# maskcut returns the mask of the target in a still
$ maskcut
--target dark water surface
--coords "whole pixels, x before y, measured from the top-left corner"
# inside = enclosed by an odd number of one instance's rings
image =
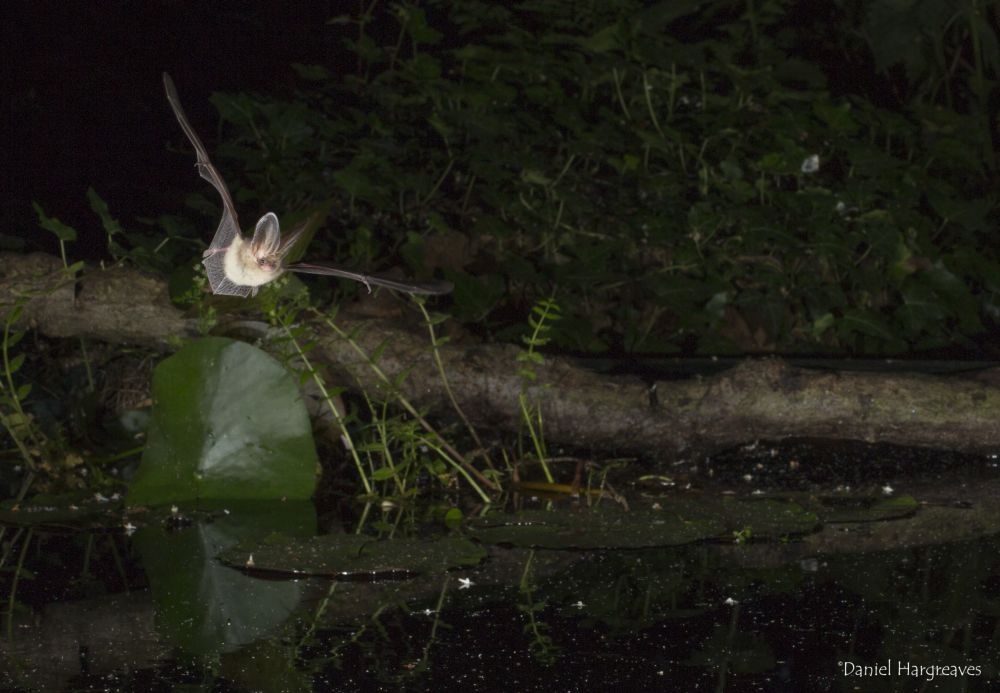
[[[790,498],[824,518],[814,531],[784,535],[734,531],[696,542],[658,548],[577,550],[485,545],[489,557],[477,566],[390,580],[334,580],[228,567],[215,556],[249,537],[316,533],[315,509],[278,506],[191,516],[191,522],[155,521],[127,537],[120,531],[62,531],[57,527],[36,528],[23,558],[11,638],[1,644],[0,686],[4,690],[166,690],[246,691],[459,690],[563,691],[614,690],[850,691],[996,690],[1000,668],[1000,497],[995,460],[865,447],[826,449],[820,454],[805,444],[750,446],[699,465],[675,465],[656,477],[617,482],[634,515],[649,511],[692,523],[691,500],[709,507],[719,499]],[[518,499],[520,505],[561,513],[589,513],[582,500]],[[867,509],[883,508],[879,498],[915,500],[895,514],[866,516]],[[394,508],[375,518],[373,531],[409,525]],[[7,526],[3,542],[19,552],[27,535]],[[353,532],[354,527],[326,525],[325,532]],[[8,603],[11,585],[9,573],[3,582]]]

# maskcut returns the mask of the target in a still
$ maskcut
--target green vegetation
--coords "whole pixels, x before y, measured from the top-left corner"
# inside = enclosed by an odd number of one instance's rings
[[[997,324],[1000,259],[993,237],[998,203],[992,98],[999,59],[995,3],[834,4],[822,15],[790,3],[584,3],[537,0],[511,6],[480,2],[395,4],[390,14],[336,20],[351,29],[352,74],[339,74],[322,65],[297,65],[301,86],[287,101],[241,94],[213,97],[234,138],[218,152],[225,168],[239,173],[242,198],[268,208],[299,209],[331,198],[341,232],[318,235],[313,253],[352,259],[363,266],[400,254],[419,272],[438,265],[456,285],[453,314],[488,338],[514,340],[533,304],[557,290],[564,318],[552,329],[553,346],[583,351],[713,354],[758,351],[888,354],[959,344]]]
[[[367,353],[339,327],[325,291],[359,291],[332,283],[310,283],[311,295],[293,278],[263,292],[255,304],[270,320],[269,346],[291,370],[318,390],[368,496],[412,496],[421,476],[465,485],[485,501],[495,496],[515,459],[538,461],[548,481],[554,481],[533,381],[546,348],[583,352],[717,354],[771,351],[869,355],[902,353],[964,344],[1000,324],[1000,245],[993,240],[998,208],[994,121],[997,68],[1000,64],[996,3],[835,4],[819,15],[787,0],[745,4],[533,1],[510,4],[436,1],[373,6],[368,15],[332,18],[329,28],[346,36],[348,73],[326,65],[296,65],[298,88],[282,96],[214,95],[229,140],[213,151],[241,206],[285,210],[285,225],[306,219],[311,254],[373,269],[405,262],[414,276],[444,275],[456,292],[433,312],[417,300],[435,362],[461,426],[439,431],[379,365],[380,352]],[[440,324],[449,317],[481,338],[523,342],[527,349],[509,366],[521,373],[522,435],[514,452],[484,444],[452,393],[440,354]],[[195,225],[161,217],[158,235],[125,230],[93,189],[87,194],[115,259],[171,275],[171,295],[212,326],[225,303],[205,300]],[[37,470],[41,430],[21,405],[29,390],[14,379],[25,359],[11,351],[20,337],[10,311],[3,342],[2,420],[29,472]],[[348,341],[376,375],[381,387],[345,404],[312,357],[314,325]],[[63,251],[76,234],[36,205],[41,226],[58,235]],[[192,205],[217,219],[215,193],[202,188]],[[161,405],[183,378],[164,379]],[[269,405],[247,394],[250,408]]]

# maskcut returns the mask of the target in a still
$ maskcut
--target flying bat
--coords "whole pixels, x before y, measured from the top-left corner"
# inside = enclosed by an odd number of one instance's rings
[[[261,217],[249,239],[242,234],[231,195],[223,179],[208,157],[207,151],[187,119],[172,80],[167,73],[162,73],[167,98],[182,129],[195,149],[197,159],[196,166],[202,178],[211,183],[221,196],[223,211],[222,218],[210,245],[202,256],[212,293],[244,297],[256,295],[258,288],[276,279],[286,271],[339,277],[361,282],[371,291],[372,284],[408,293],[434,295],[452,291],[452,284],[442,281],[408,281],[350,271],[327,263],[286,263],[286,257],[304,230],[304,226],[282,238],[277,216],[270,212]]]

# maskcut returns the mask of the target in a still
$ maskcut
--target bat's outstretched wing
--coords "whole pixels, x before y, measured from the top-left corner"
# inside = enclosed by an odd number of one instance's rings
[[[351,271],[323,263],[296,263],[287,266],[285,270],[301,273],[340,277],[364,283],[370,289],[371,285],[381,286],[407,293],[431,295],[447,294],[454,288],[450,282],[436,280],[420,281],[398,280],[382,276],[365,274]]]
[[[245,296],[252,292],[250,288],[234,284],[225,277],[224,260],[226,251],[236,238],[240,237],[240,229],[236,212],[229,190],[218,171],[211,162],[204,146],[186,118],[174,85],[169,75],[163,72],[163,80],[167,98],[182,129],[195,149],[197,159],[196,166],[201,176],[215,187],[222,199],[223,215],[209,248],[205,251],[203,260],[213,293],[218,294]]]

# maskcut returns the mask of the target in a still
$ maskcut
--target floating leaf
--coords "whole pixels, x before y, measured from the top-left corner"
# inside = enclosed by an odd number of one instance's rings
[[[750,529],[754,538],[771,538],[814,531],[818,526],[817,517],[795,503],[760,500],[670,498],[664,501],[661,509],[641,509],[626,512],[618,508],[581,509],[566,512],[530,511],[508,516],[491,516],[471,521],[471,533],[476,539],[488,543],[510,544],[515,546],[560,549],[642,548],[685,544],[702,540],[723,538],[735,531]]]
[[[189,344],[157,366],[153,380],[154,403],[147,446],[127,498],[130,505],[155,505],[195,499],[269,498],[308,499],[314,492],[318,463],[309,419],[294,377],[278,362],[261,350],[239,341],[209,337]]]

